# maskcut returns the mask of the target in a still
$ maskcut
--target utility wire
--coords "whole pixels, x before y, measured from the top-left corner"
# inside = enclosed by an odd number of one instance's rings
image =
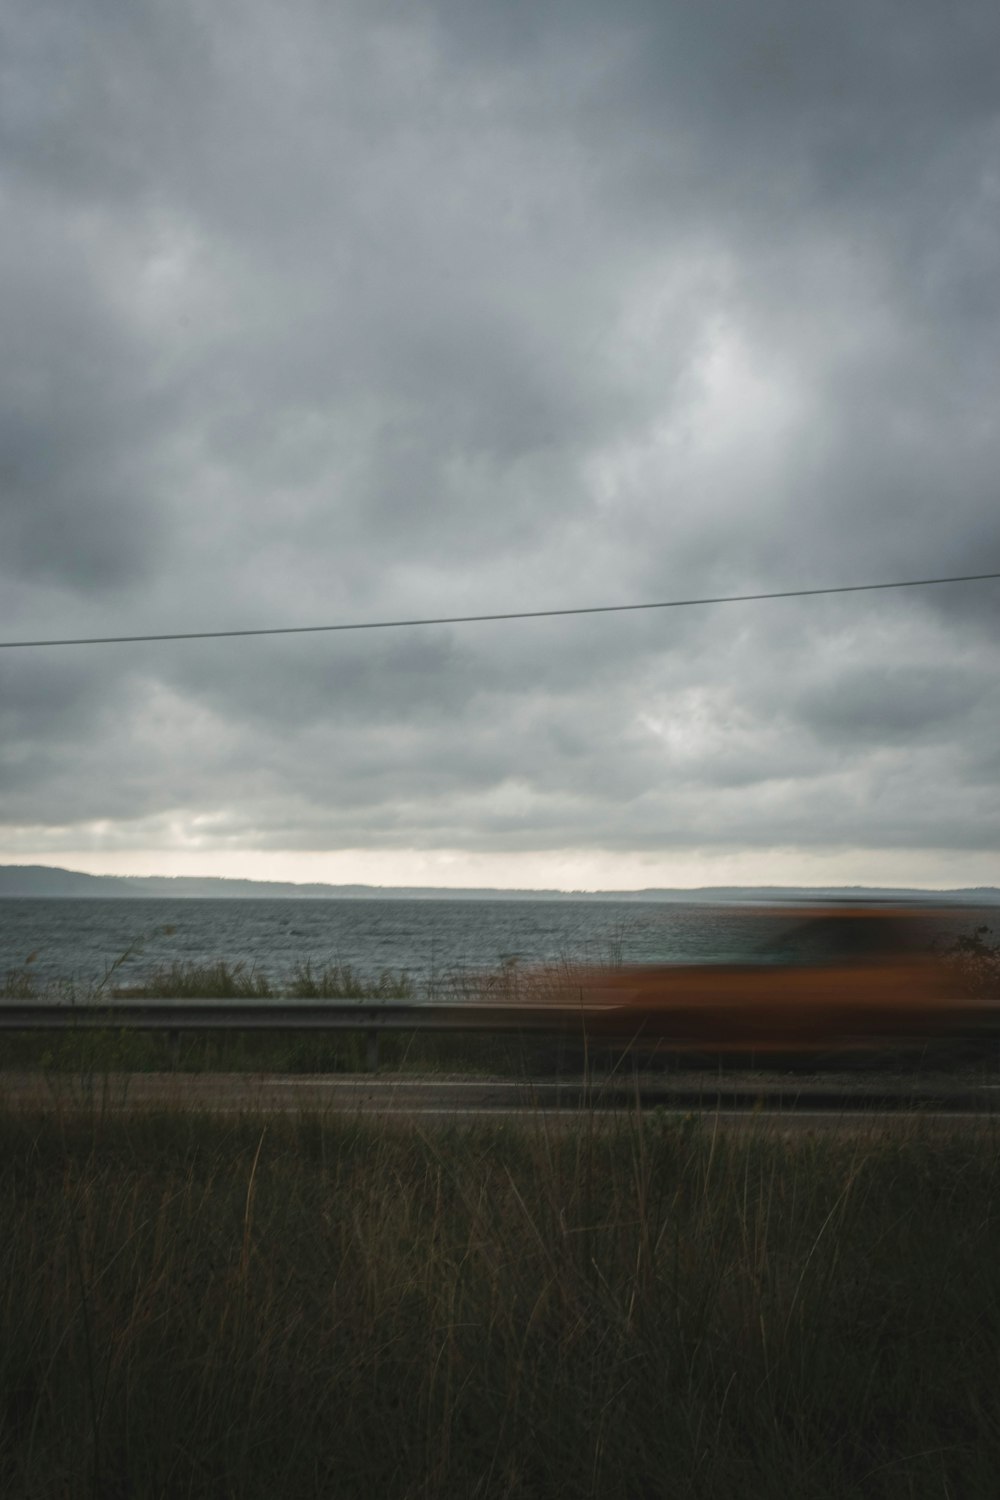
[[[732,603],[844,594],[1000,579],[1000,571],[977,574],[724,596],[717,596],[637,603],[426,618],[400,619],[285,627],[263,627],[234,630],[183,632],[78,638],[0,641],[0,649],[19,649],[64,646],[80,646],[312,634],[561,617],[669,609]]]

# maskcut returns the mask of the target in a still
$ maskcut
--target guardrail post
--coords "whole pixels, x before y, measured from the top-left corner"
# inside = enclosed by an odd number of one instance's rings
[[[170,1064],[172,1070],[178,1069],[180,1058],[180,1048],[181,1036],[179,1031],[175,1030],[170,1030],[167,1037],[169,1050]]]
[[[379,1032],[375,1029],[369,1029],[366,1033],[366,1070],[370,1072],[377,1072],[379,1067]]]

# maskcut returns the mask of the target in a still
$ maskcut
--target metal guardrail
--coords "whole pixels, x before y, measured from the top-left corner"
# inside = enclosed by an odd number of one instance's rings
[[[747,1025],[732,1033],[733,1000],[726,996],[717,1011],[694,1003],[659,1012],[654,1009],[608,1003],[604,995],[580,990],[580,1003],[446,1002],[375,1001],[363,999],[335,1001],[284,1001],[127,999],[75,1004],[19,1001],[0,1003],[0,1031],[138,1030],[167,1032],[176,1053],[182,1033],[218,1031],[288,1031],[365,1033],[367,1067],[377,1070],[380,1035],[385,1032],[409,1032],[544,1035],[578,1041],[651,1042],[671,1050],[734,1051],[751,1055],[772,1051],[776,1034],[783,1052],[794,1039],[779,1036],[772,1016],[761,1029],[752,1006],[747,1010]],[[854,1050],[859,1047],[921,1046],[956,1040],[996,1043],[1000,1012],[994,1002],[967,1000],[949,1006],[914,1007],[906,1028],[864,1031],[845,1023],[843,1033],[802,1034],[797,1041],[803,1052]]]

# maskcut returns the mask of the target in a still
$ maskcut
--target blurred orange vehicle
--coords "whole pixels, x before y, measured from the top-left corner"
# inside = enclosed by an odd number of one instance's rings
[[[588,1035],[653,1043],[667,1053],[749,1054],[837,1053],[971,1041],[995,1031],[1000,1015],[998,1000],[963,994],[954,967],[943,959],[934,941],[937,912],[888,905],[769,910],[761,915],[784,919],[781,937],[758,962],[644,965],[582,971],[550,998],[559,1010],[575,1008]]]

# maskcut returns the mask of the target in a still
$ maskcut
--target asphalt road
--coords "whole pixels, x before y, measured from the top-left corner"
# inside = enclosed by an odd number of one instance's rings
[[[639,1108],[681,1118],[692,1116],[719,1122],[724,1128],[768,1127],[786,1131],[884,1129],[929,1122],[941,1126],[1000,1128],[1000,1084],[958,1084],[952,1079],[908,1081],[881,1078],[789,1080],[785,1078],[620,1079],[587,1086],[580,1080],[519,1080],[358,1075],[340,1076],[220,1074],[101,1074],[89,1079],[76,1074],[0,1073],[0,1102],[8,1108],[39,1110],[101,1107],[115,1112],[175,1108],[230,1114],[265,1112],[453,1122],[502,1119],[570,1125],[595,1118],[608,1125]]]

